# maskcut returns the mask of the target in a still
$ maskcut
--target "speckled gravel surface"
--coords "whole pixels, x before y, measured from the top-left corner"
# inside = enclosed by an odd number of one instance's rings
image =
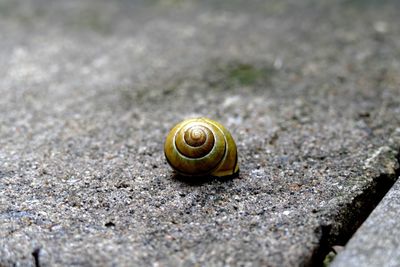
[[[340,241],[371,203],[376,192],[386,189],[394,182],[399,166],[397,159],[400,145],[400,33],[399,1],[318,0],[254,1],[181,1],[177,0],[123,1],[90,0],[86,1],[0,0],[0,266],[194,266],[301,266],[318,263],[325,248]],[[192,183],[176,178],[164,159],[163,141],[170,128],[182,119],[195,116],[207,116],[225,124],[237,141],[241,172],[238,178],[225,180],[208,179]]]

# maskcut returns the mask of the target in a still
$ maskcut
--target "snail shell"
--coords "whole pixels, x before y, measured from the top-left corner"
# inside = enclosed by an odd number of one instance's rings
[[[237,150],[236,145],[231,135],[226,128],[217,122],[207,118],[196,118],[182,121],[172,128],[165,141],[164,150],[166,158],[170,166],[178,173],[184,176],[201,176],[210,175],[218,177],[234,175],[239,172]]]

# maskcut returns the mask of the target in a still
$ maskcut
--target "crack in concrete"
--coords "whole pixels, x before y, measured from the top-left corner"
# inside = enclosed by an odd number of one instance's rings
[[[40,265],[41,267],[39,258],[40,254],[40,250],[42,249],[39,248],[37,248],[33,250],[32,255],[34,259],[34,266],[36,267],[40,267]]]
[[[326,266],[325,259],[330,252],[334,251],[331,247],[338,246],[344,246],[381,201],[400,176],[400,149],[397,149],[396,159],[397,161],[397,165],[393,173],[383,173],[376,177],[361,194],[356,196],[347,206],[343,208],[343,212],[336,215],[333,221],[341,221],[340,225],[334,225],[330,223],[321,225],[319,230],[320,234],[320,239],[319,246],[313,255],[309,265],[312,266]],[[387,150],[389,147],[384,146],[377,150],[371,157],[367,159],[366,164],[370,164],[372,160],[378,157],[382,152]]]

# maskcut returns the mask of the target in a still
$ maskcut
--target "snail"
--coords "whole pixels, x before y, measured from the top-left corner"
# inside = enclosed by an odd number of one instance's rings
[[[175,125],[169,133],[165,141],[164,150],[167,161],[172,168],[179,174],[183,176],[204,176],[209,175],[217,177],[231,176],[237,174],[239,171],[237,149],[236,145],[231,135],[227,129],[219,123],[207,118],[195,118],[185,120]]]

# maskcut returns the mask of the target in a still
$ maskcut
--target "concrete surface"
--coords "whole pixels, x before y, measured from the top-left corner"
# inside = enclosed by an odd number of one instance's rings
[[[399,1],[311,1],[188,1],[168,0],[136,1],[97,1],[0,0],[0,266],[194,266],[295,266],[316,265],[321,262],[329,246],[342,243],[395,181],[400,143],[400,101],[399,96],[400,73]],[[181,119],[194,116],[206,116],[222,122],[237,140],[241,173],[237,179],[213,180],[191,183],[176,178],[163,157],[163,141],[170,128]]]
[[[400,260],[400,221],[399,217],[400,209],[400,180],[393,187],[352,238],[346,246],[343,252],[339,253],[330,267],[350,267],[354,266],[377,267],[394,267],[399,266]]]

